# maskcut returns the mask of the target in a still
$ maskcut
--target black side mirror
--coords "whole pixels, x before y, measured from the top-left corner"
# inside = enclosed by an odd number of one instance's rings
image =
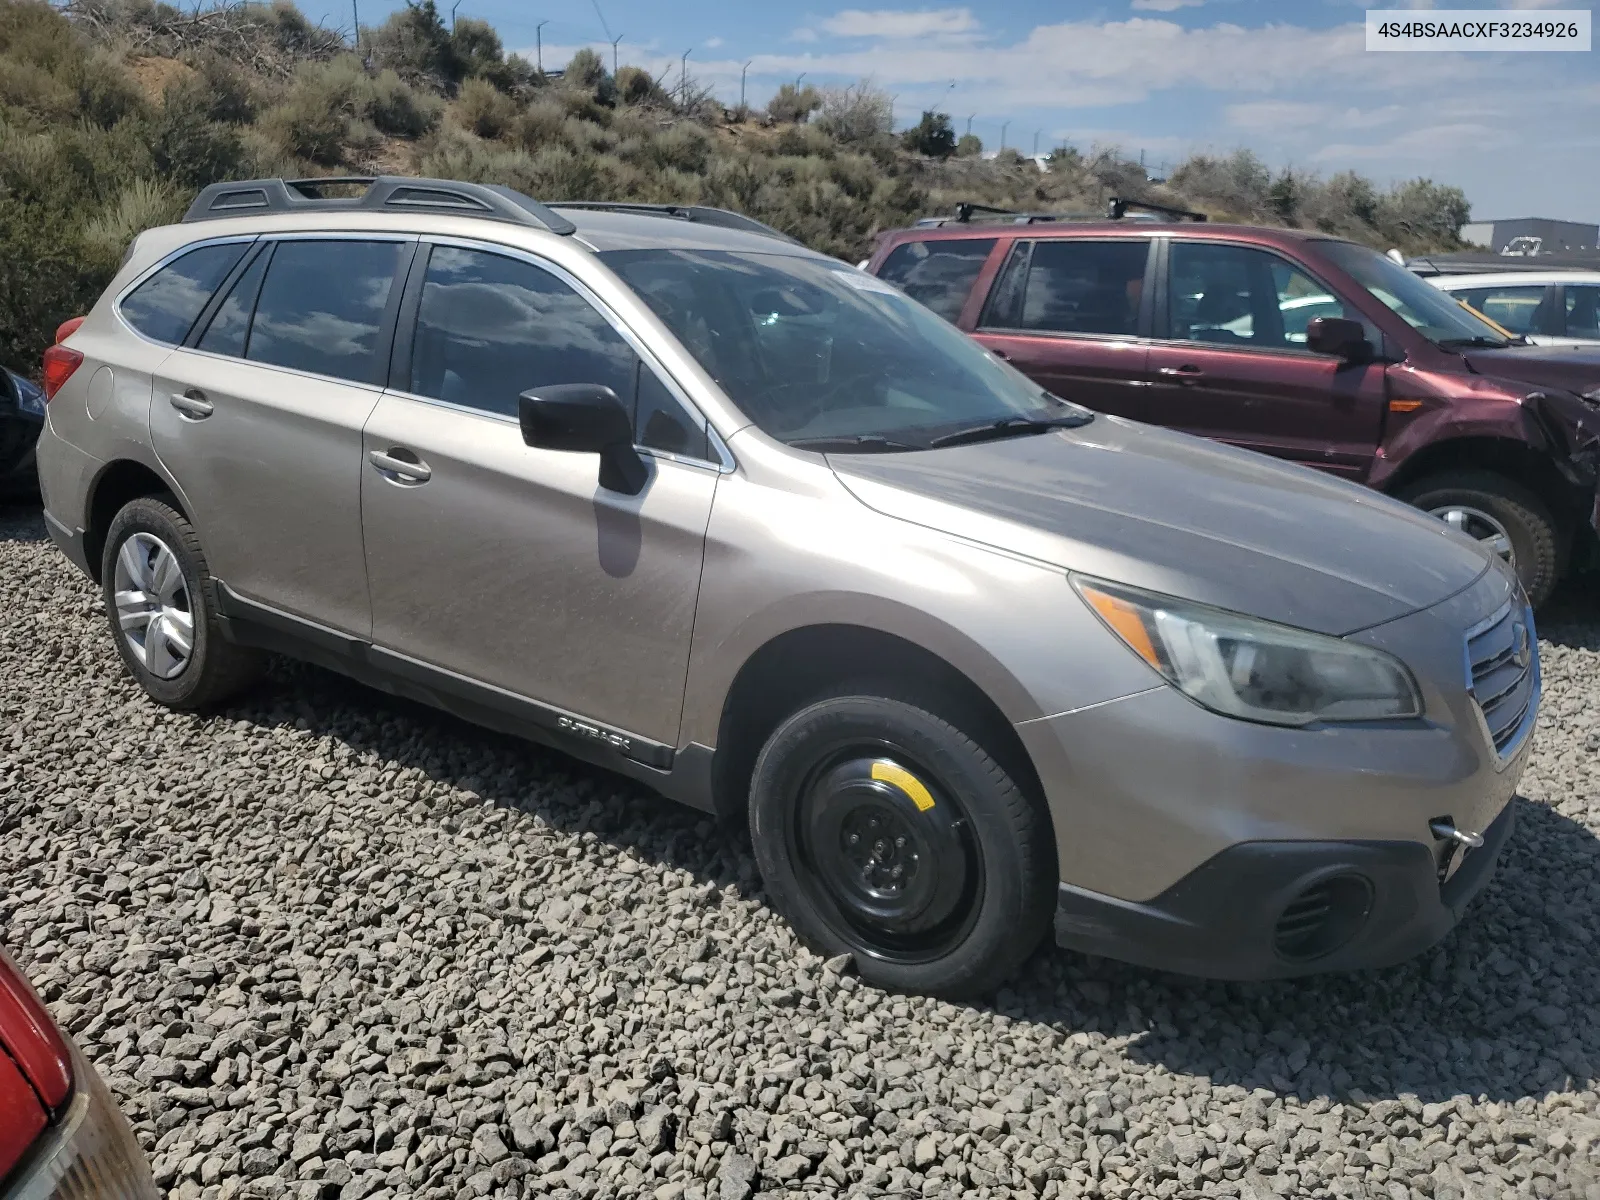
[[[1336,317],[1314,317],[1308,323],[1306,329],[1306,345],[1311,351],[1338,357],[1354,362],[1369,361],[1374,350],[1366,338],[1363,325],[1359,321]]]
[[[633,496],[642,490],[648,478],[647,466],[634,447],[631,417],[613,389],[599,384],[561,384],[530,389],[519,396],[519,419],[524,442],[530,447],[601,455],[599,481],[602,487]]]

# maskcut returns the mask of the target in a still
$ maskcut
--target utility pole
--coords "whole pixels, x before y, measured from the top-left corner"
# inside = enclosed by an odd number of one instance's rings
[[[1032,151],[1033,157],[1037,158],[1038,154],[1038,147],[1040,134],[1042,131],[1036,130],[1033,139],[1033,149]]]
[[[894,117],[898,93],[891,94],[891,99],[889,119],[889,132],[892,134],[894,130]]]
[[[357,0],[352,0],[352,10],[354,25],[355,48],[358,56],[360,52],[360,26]]]
[[[686,50],[681,57],[680,103],[686,102],[688,94],[687,91],[687,59],[692,51],[692,47],[690,50]]]
[[[455,30],[456,12],[459,7],[462,0],[456,0],[452,5],[450,15],[450,27],[452,34]]]
[[[743,65],[741,73],[740,109],[743,110],[746,106],[746,78],[749,67],[753,64],[753,60],[749,60]]]
[[[971,135],[972,129],[972,123],[976,115],[977,114],[970,114],[966,120],[966,135]]]
[[[619,70],[619,59],[618,46],[624,35],[619,35],[611,41],[613,52],[613,77],[615,78]]]
[[[1006,132],[1010,123],[1009,119],[1001,125],[1001,142],[1000,149],[1003,150],[1006,148]]]
[[[538,71],[541,76],[543,75],[542,56],[542,29],[543,25],[549,23],[548,19],[537,23],[536,28],[536,66]]]
[[[801,72],[797,77],[794,86],[797,93],[800,88],[800,84],[807,72]]]

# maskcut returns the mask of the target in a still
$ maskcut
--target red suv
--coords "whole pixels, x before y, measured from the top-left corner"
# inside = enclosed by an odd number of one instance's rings
[[[156,1200],[157,1194],[148,1165],[128,1123],[92,1066],[69,1044],[14,962],[0,949],[0,1200]]]
[[[866,268],[906,291],[1053,393],[1101,411],[1201,435],[1311,466],[1381,490],[1432,512],[1514,563],[1533,602],[1546,599],[1600,519],[1595,490],[1600,457],[1600,349],[1530,347],[1385,256],[1358,244],[1314,232],[1210,224],[1201,219],[1066,220],[1057,215],[1002,213],[963,204],[956,217],[885,235]],[[1307,531],[1307,536],[1340,537],[1338,530]],[[1159,209],[1162,218],[1196,217]]]

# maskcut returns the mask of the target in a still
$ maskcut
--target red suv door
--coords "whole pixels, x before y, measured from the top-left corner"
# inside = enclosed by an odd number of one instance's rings
[[[984,345],[1054,394],[1096,410],[1144,420],[1145,362],[1151,307],[1147,287],[1152,239],[1143,237],[1069,238],[1017,238],[983,306],[974,335]]]
[[[1358,479],[1365,478],[1379,443],[1386,404],[1385,367],[1381,361],[1355,363],[1312,352],[1306,346],[1306,326],[1313,317],[1348,317],[1368,325],[1368,338],[1374,349],[1382,345],[1380,332],[1304,267],[1266,249],[1221,241],[1172,238],[1165,249],[1164,300],[1146,365],[1154,385],[1145,391],[1150,421]]]

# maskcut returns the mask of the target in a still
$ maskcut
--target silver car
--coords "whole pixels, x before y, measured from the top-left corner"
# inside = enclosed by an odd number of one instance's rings
[[[695,208],[543,205],[499,187],[383,177],[352,197],[325,197],[316,182],[257,181],[208,187],[181,224],[144,233],[83,325],[47,353],[48,425],[38,449],[49,528],[62,549],[100,587],[126,669],[155,701],[182,710],[217,703],[256,677],[263,650],[290,654],[608,766],[680,801],[748,824],[771,901],[825,954],[849,953],[872,983],[955,996],[990,991],[1051,932],[1059,945],[1207,977],[1259,978],[1396,963],[1437,941],[1489,878],[1510,826],[1541,687],[1531,615],[1510,569],[1440,522],[1369,491],[1244,452],[1088,411],[1047,393],[889,285],[731,213]]]

